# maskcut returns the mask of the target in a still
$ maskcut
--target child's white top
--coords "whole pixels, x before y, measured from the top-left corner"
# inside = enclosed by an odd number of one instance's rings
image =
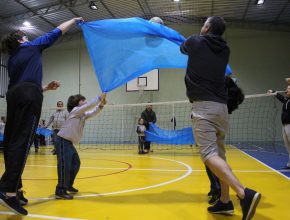
[[[80,141],[83,135],[83,129],[85,124],[85,120],[92,117],[96,115],[102,110],[99,106],[100,100],[101,102],[101,98],[102,97],[98,96],[97,97],[91,100],[84,105],[75,107],[72,110],[69,114],[67,120],[63,123],[61,128],[57,135],[65,139],[70,141],[74,144],[78,144]],[[88,112],[88,110],[89,110],[95,107],[96,108]]]

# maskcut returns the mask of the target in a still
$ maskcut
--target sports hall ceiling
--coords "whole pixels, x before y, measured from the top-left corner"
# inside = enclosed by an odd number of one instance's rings
[[[132,17],[136,16],[148,19],[154,16],[158,16],[162,18],[167,25],[185,23],[194,24],[203,22],[207,16],[216,15],[223,16],[230,25],[241,27],[270,30],[290,31],[290,0],[265,0],[264,5],[257,5],[257,0],[180,0],[178,3],[173,0],[99,0],[93,1],[99,10],[91,10],[88,6],[91,1],[87,0],[0,0],[0,37],[13,30],[20,29],[25,31],[31,37],[39,36],[57,26],[61,23],[69,19],[77,16],[81,16],[87,21],[103,19],[120,18]],[[70,36],[80,31],[74,27],[69,33]],[[32,26],[25,27],[23,24],[24,21],[28,21]]]

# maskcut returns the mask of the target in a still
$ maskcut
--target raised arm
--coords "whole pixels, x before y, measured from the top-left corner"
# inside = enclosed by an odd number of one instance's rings
[[[270,89],[270,90],[267,91],[268,94],[274,94],[274,95],[280,102],[285,103],[286,100],[285,97],[276,91]]]
[[[74,18],[63,23],[58,26],[57,28],[60,29],[63,35],[78,21],[84,21],[82,17],[76,17],[78,18]]]
[[[106,94],[102,94],[101,96],[101,100],[99,105],[93,110],[85,112],[85,118],[87,119],[95,116],[102,110],[104,106],[107,102],[106,101]]]

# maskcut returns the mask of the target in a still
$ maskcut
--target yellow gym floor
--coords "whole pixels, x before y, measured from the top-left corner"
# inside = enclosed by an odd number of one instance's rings
[[[91,149],[79,151],[81,159],[81,169],[78,175],[74,186],[81,191],[71,200],[54,200],[54,192],[57,181],[56,156],[51,155],[49,150],[43,146],[37,154],[33,152],[35,148],[31,149],[23,176],[23,183],[29,203],[26,207],[29,213],[26,217],[17,216],[4,207],[0,206],[0,219],[86,219],[109,220],[172,220],[178,219],[187,220],[198,220],[229,219],[234,220],[241,219],[241,210],[237,199],[233,191],[231,191],[232,200],[235,206],[235,214],[231,216],[215,215],[207,213],[209,184],[205,170],[196,149],[173,150],[156,150],[148,155],[138,155],[136,150],[101,150]],[[228,147],[227,158],[234,172],[244,185],[254,189],[262,193],[262,198],[254,219],[259,220],[286,220],[290,219],[290,210],[288,210],[290,202],[290,180],[235,148]],[[0,170],[2,175],[4,169],[3,154],[1,154],[1,166]]]

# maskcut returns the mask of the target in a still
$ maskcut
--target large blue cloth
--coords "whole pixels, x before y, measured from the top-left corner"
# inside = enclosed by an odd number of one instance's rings
[[[160,129],[156,124],[150,123],[149,128],[149,129],[145,131],[145,139],[146,141],[150,141],[155,143],[166,144],[176,144],[180,145],[185,144],[194,144],[194,142],[193,131],[191,127],[184,128],[179,130],[168,130]]]
[[[180,52],[180,46],[186,39],[180,34],[174,30],[160,24],[149,22],[141,18],[133,18],[119,19],[101,20],[89,22],[83,22],[79,23],[83,33],[92,63],[96,73],[102,92],[108,92],[146,73],[151,70],[159,68],[186,68],[188,57]]]

